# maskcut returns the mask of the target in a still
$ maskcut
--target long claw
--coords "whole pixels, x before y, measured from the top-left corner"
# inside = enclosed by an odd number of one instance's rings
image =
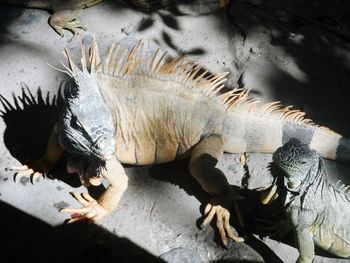
[[[76,218],[72,218],[67,221],[67,224],[75,223],[76,222],[87,221],[88,219],[88,218],[81,216],[80,216]]]
[[[18,183],[20,179],[20,178],[25,177],[31,176],[34,172],[33,169],[27,169],[29,170],[21,171],[19,172],[14,175],[14,179],[15,183]]]
[[[236,242],[243,242],[244,240],[243,238],[238,236],[234,234],[231,227],[229,223],[230,214],[228,210],[220,205],[216,205],[208,204],[205,209],[204,213],[206,214],[206,217],[203,222],[201,226],[202,227],[208,225],[212,220],[215,214],[216,216],[216,226],[218,229],[223,245],[227,248],[228,241],[227,238],[228,237]]]
[[[18,166],[13,166],[6,168],[6,170],[15,171],[14,180],[17,183],[21,177],[29,177],[30,180],[33,184],[33,182],[38,180],[38,178],[42,176],[48,171],[52,168],[53,164],[48,160],[46,156],[43,156],[37,160],[36,161],[29,164]]]
[[[98,202],[87,193],[80,194],[76,193],[71,193],[74,198],[84,206],[80,208],[64,208],[59,211],[61,212],[72,213],[71,217],[73,218],[69,219],[67,223],[72,223],[74,222],[86,220],[95,222],[96,221],[102,218],[108,214],[109,212],[104,209]]]
[[[81,194],[75,193],[71,193],[75,199],[79,201],[83,206],[88,206],[89,204],[89,202],[82,197]]]
[[[208,203],[205,208],[204,213],[206,216],[208,214],[212,207],[213,206],[209,203]]]
[[[228,237],[238,243],[244,242],[244,238],[238,236],[234,234],[229,223],[229,219],[228,217],[224,217],[224,226],[226,230],[227,234]]]
[[[225,230],[223,226],[223,221],[220,219],[218,219],[216,223],[217,228],[218,228],[221,239],[225,247],[227,247],[227,240]]]
[[[272,185],[265,190],[261,192],[261,195],[260,200],[262,204],[268,204],[275,199],[274,198],[274,197],[276,193],[277,189],[277,185],[275,184],[273,185]]]
[[[83,196],[87,201],[92,202],[96,200],[87,193],[84,193],[82,194]]]
[[[60,210],[60,212],[69,213],[80,214],[84,214],[88,212],[89,210],[89,209],[85,207],[83,208],[64,208]]]
[[[24,171],[29,169],[30,168],[26,165],[21,165],[23,166],[13,166],[5,168],[6,171],[19,171],[17,172],[21,171]]]
[[[206,217],[201,225],[201,227],[207,226],[212,220],[216,212],[215,209],[211,209],[209,213]]]
[[[43,176],[43,174],[38,172],[35,172],[33,175],[33,181],[32,179],[33,182],[36,181],[34,182],[38,181],[41,176]]]
[[[226,229],[228,237],[237,243],[241,243],[245,241],[243,237],[240,237],[234,234],[231,229],[229,230],[228,228]]]

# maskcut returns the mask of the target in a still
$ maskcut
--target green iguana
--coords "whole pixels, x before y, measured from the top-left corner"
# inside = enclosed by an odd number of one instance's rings
[[[217,226],[224,244],[227,244],[227,237],[242,242],[242,238],[236,237],[229,225],[230,209],[235,202],[235,196],[223,172],[215,167],[224,152],[231,153],[256,152],[271,153],[292,137],[297,137],[319,151],[324,157],[341,161],[350,161],[350,141],[329,129],[313,125],[310,120],[303,118],[304,113],[281,106],[277,101],[261,106],[257,106],[257,101],[249,99],[247,92],[240,89],[236,89],[222,93],[228,72],[217,75],[212,74],[182,57],[177,59],[166,59],[166,53],[159,55],[159,49],[151,54],[143,52],[143,44],[139,41],[130,51],[112,45],[102,63],[95,40],[87,61],[86,48],[82,44],[81,68],[76,65],[66,49],[65,54],[69,63],[63,71],[75,80],[76,86],[67,97],[67,104],[48,143],[46,155],[33,164],[13,167],[11,169],[18,172],[16,177],[31,176],[38,177],[52,168],[61,156],[64,150],[85,161],[85,167],[93,163],[91,171],[108,179],[110,185],[97,202],[87,194],[75,196],[84,207],[79,209],[65,209],[61,211],[73,213],[75,218],[71,222],[86,219],[96,220],[104,216],[117,207],[120,197],[127,187],[127,177],[121,164],[148,165],[170,162],[176,159],[189,157],[189,172],[213,198],[205,208],[203,226],[209,224],[216,215]],[[77,166],[67,167],[70,172],[78,170]]]
[[[292,228],[295,233],[297,244],[300,254],[297,261],[303,263],[312,262],[315,254],[314,249],[314,244],[339,257],[350,258],[350,198],[349,187],[340,184],[332,185],[329,181],[328,176],[321,157],[315,150],[311,150],[308,144],[303,143],[297,139],[293,138],[281,147],[277,149],[273,156],[273,167],[274,175],[278,177],[279,182],[269,195],[271,197],[278,195],[282,196],[285,211],[287,218],[286,222],[276,224],[277,230],[286,233]],[[266,203],[271,200],[265,200]]]
[[[90,7],[99,3],[104,0],[0,0],[0,3],[4,3],[14,5],[31,8],[38,9],[47,10],[53,13],[52,14],[49,19],[49,24],[62,38],[64,35],[62,30],[66,29],[72,32],[74,37],[77,33],[76,29],[80,28],[86,30],[86,28],[78,19],[82,12],[82,9]]]

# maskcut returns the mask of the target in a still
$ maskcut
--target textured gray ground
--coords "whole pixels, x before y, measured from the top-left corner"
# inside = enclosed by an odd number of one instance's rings
[[[103,51],[110,43],[122,40],[131,43],[136,38],[141,38],[152,46],[157,45],[174,55],[187,54],[191,59],[195,59],[215,73],[230,71],[228,88],[240,87],[251,90],[252,95],[264,101],[278,100],[304,110],[315,122],[329,127],[350,137],[349,110],[350,51],[347,40],[325,30],[310,21],[291,16],[274,3],[259,5],[259,1],[235,1],[229,11],[216,11],[214,3],[193,6],[181,5],[179,10],[188,14],[180,16],[161,11],[147,14],[133,9],[116,1],[109,1],[84,11],[82,19],[89,29],[71,42],[69,32],[61,39],[47,24],[48,12],[18,8],[0,5],[0,93],[14,108],[0,106],[4,113],[0,121],[0,131],[3,135],[0,141],[0,182],[1,244],[1,257],[7,255],[14,263],[30,258],[47,262],[93,261],[98,262],[153,262],[159,258],[171,262],[295,262],[298,254],[292,242],[269,239],[259,239],[258,235],[251,235],[245,244],[231,244],[227,251],[219,245],[213,226],[202,230],[197,227],[201,221],[201,210],[208,197],[188,174],[185,162],[154,167],[126,168],[130,178],[130,185],[117,211],[96,225],[61,226],[68,215],[57,212],[62,207],[79,205],[67,192],[86,192],[75,176],[63,173],[64,159],[53,173],[54,179],[43,179],[33,185],[25,178],[15,185],[12,174],[3,168],[33,158],[44,149],[47,137],[60,109],[61,102],[53,103],[52,99],[65,76],[49,67],[47,63],[58,67],[63,45],[68,46],[76,57],[82,38],[89,39],[95,33]],[[231,184],[251,189],[267,186],[272,180],[266,168],[271,159],[271,155],[247,154],[247,167],[241,167],[238,155],[225,155],[218,165],[226,172]],[[285,6],[309,18],[317,17],[323,23],[347,30],[349,14],[345,1],[336,1],[330,6],[324,1],[285,1]],[[349,168],[328,161],[328,166],[333,176],[349,182]],[[249,202],[241,201],[242,208],[248,216],[255,212]],[[315,262],[342,262],[328,256],[316,256]],[[94,195],[98,195],[102,189],[88,189]],[[30,97],[29,90],[35,98]]]

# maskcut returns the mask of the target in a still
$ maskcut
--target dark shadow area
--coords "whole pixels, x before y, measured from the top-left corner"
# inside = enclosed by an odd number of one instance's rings
[[[0,45],[4,44],[2,43],[8,41],[8,36],[9,32],[8,31],[8,27],[21,16],[24,11],[24,9],[19,8],[5,4],[0,3]]]
[[[5,145],[13,157],[23,164],[32,162],[36,160],[45,153],[47,143],[49,139],[50,135],[63,107],[64,103],[63,94],[64,90],[68,89],[69,82],[64,81],[60,86],[56,95],[47,94],[43,95],[39,87],[34,95],[25,84],[22,84],[22,95],[12,94],[12,99],[8,99],[0,95],[0,102],[2,106],[1,116],[6,126],[3,138]],[[66,154],[50,172],[48,175],[49,178],[54,178],[62,181],[73,187],[79,187],[81,183],[78,177],[67,173],[65,168],[66,164]]]
[[[58,118],[64,104],[62,93],[62,87],[64,90],[64,82],[60,87],[57,95],[52,96],[49,92],[44,96],[40,88],[37,89],[36,94],[33,94],[26,85],[22,83],[22,94],[19,96],[12,94],[12,100],[6,98],[0,95],[0,101],[4,110],[1,111],[1,115],[6,125],[6,129],[4,133],[4,139],[5,145],[13,157],[23,163],[33,161],[45,153],[46,145],[53,128]]]
[[[3,202],[0,202],[1,220],[0,230],[1,252],[1,258],[7,262],[70,262],[74,263],[83,262],[85,263],[90,262],[98,263],[109,262],[162,262],[161,260],[125,238],[121,238],[101,227],[91,223],[79,223],[54,227],[23,212]]]

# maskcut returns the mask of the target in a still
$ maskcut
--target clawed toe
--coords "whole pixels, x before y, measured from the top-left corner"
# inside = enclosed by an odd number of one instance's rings
[[[73,223],[79,221],[84,221],[86,220],[95,222],[96,221],[102,218],[108,214],[108,212],[93,198],[87,193],[77,194],[79,193],[71,193],[74,198],[81,204],[84,206],[80,208],[64,208],[60,210],[60,212],[71,213],[71,219],[69,219],[67,223]]]
[[[60,22],[51,21],[50,25],[51,25],[54,30],[62,37],[64,36],[64,30],[67,30],[71,32],[73,36],[72,35],[72,39],[78,34],[78,30],[76,29],[81,29],[85,31],[87,30],[87,27],[83,24],[77,19],[72,19],[74,20],[66,21],[58,21]]]
[[[15,183],[17,183],[19,182],[21,178],[29,178],[32,184],[36,181],[38,181],[40,177],[44,176],[44,174],[43,172],[39,172],[34,168],[29,168],[32,166],[28,165],[24,165],[22,166],[14,166],[6,168],[6,169],[4,170],[16,172],[15,173],[13,178]]]
[[[207,205],[204,212],[205,216],[206,216],[201,226],[202,227],[206,226],[207,225],[211,222],[215,215],[217,219],[216,223],[216,227],[218,228],[221,239],[225,247],[227,247],[228,241],[227,242],[227,237],[238,243],[243,242],[244,242],[244,239],[234,234],[231,227],[229,223],[230,214],[228,210],[219,205],[217,205],[207,204]]]

